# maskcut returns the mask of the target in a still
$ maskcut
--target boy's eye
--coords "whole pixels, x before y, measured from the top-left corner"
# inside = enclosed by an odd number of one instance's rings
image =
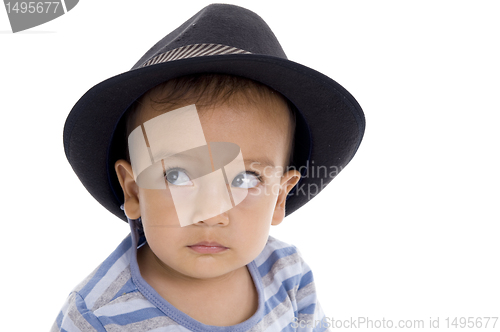
[[[259,183],[260,182],[260,178],[256,175],[249,172],[244,172],[239,174],[232,180],[231,186],[239,188],[243,188],[247,189],[256,187]]]
[[[166,179],[169,183],[174,185],[181,186],[193,185],[189,177],[183,170],[179,169],[171,169],[166,172]]]

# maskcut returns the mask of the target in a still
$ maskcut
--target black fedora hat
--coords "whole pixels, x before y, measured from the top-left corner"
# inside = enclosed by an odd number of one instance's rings
[[[300,181],[287,198],[286,215],[290,214],[306,203],[324,188],[352,158],[360,145],[365,127],[365,121],[363,111],[352,95],[335,81],[312,69],[288,60],[273,32],[259,16],[249,10],[233,5],[214,4],[207,6],[157,43],[128,71],[97,84],[82,96],[72,109],[66,120],[63,137],[66,157],[80,180],[93,197],[113,214],[126,221],[126,217],[119,207],[123,202],[123,194],[114,171],[114,161],[125,156],[126,145],[117,131],[121,117],[135,100],[157,85],[174,78],[192,74],[213,73],[233,75],[250,79],[268,86],[284,95],[295,108],[297,120],[293,164],[303,175]],[[309,171],[312,166],[328,170],[314,174]]]

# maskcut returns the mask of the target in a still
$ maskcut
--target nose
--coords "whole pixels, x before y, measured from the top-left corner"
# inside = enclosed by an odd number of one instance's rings
[[[201,225],[214,226],[218,225],[221,226],[227,226],[229,223],[228,213],[223,213],[222,214],[209,218],[203,220],[198,222],[197,225]]]

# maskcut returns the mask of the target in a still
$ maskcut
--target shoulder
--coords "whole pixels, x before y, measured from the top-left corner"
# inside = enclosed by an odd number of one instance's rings
[[[273,288],[280,287],[290,295],[298,293],[297,291],[307,286],[314,287],[312,271],[302,257],[298,249],[293,245],[284,242],[270,236],[268,241],[262,253],[254,260],[262,280],[264,288],[271,291],[277,291]]]
[[[307,273],[310,269],[304,261],[297,247],[279,240],[273,237],[269,236],[268,242],[267,242],[265,247],[259,256],[254,260],[258,267],[260,273],[263,277],[269,273],[275,274],[283,270],[286,271],[286,275],[289,276]]]
[[[132,242],[129,235],[120,244],[106,260],[102,263],[70,293],[53,326],[53,331],[65,330],[70,331],[105,331],[104,326],[123,323],[119,319],[124,312],[133,315],[134,312],[154,307],[138,290],[132,279],[130,265],[132,250]]]
[[[302,257],[298,249],[293,245],[284,242],[270,236],[269,239],[263,251],[254,261],[255,262],[262,281],[262,292],[264,300],[265,314],[266,318],[262,321],[273,321],[273,326],[277,324],[282,327],[279,330],[286,326],[294,328],[293,322],[313,320],[317,318],[321,319],[324,315],[318,302],[315,287],[313,275],[311,270]]]
[[[103,303],[103,297],[109,296],[109,293],[120,284],[126,283],[131,278],[130,269],[130,263],[133,252],[131,236],[127,236],[109,256],[89,275],[78,285],[72,291],[81,295],[85,300],[86,305],[90,308],[96,307]]]

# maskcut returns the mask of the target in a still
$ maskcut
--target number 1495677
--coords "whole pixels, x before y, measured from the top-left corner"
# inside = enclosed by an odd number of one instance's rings
[[[60,2],[7,2],[5,4],[8,14],[13,13],[19,13],[24,14],[28,13],[32,14],[37,13],[41,14],[42,13],[47,13],[51,12],[56,13]]]

